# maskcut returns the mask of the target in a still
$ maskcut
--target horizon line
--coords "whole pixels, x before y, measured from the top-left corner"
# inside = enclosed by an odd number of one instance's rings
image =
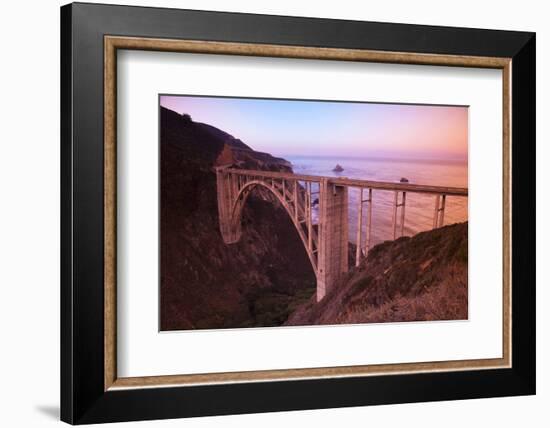
[[[333,154],[321,155],[299,154],[286,154],[276,155],[269,153],[271,156],[283,158],[288,157],[321,158],[328,158],[334,159],[336,158],[345,159],[378,160],[386,160],[409,161],[448,161],[455,162],[468,163],[468,157],[463,158],[463,157],[450,158],[436,157],[432,158],[426,157],[407,157],[385,156],[361,156],[349,155]],[[251,149],[255,152],[257,150]]]

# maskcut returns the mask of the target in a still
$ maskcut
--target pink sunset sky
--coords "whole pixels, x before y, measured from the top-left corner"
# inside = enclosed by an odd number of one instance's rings
[[[161,105],[176,112],[189,114],[193,120],[214,126],[240,139],[253,149],[279,156],[289,155],[344,156],[370,158],[437,159],[468,160],[468,106],[445,106],[319,101],[183,96],[163,96],[159,98]]]

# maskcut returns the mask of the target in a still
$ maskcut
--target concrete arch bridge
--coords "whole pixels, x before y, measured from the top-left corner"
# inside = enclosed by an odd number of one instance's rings
[[[241,216],[248,197],[254,189],[260,188],[274,196],[282,205],[290,217],[305,248],[317,279],[317,301],[321,300],[334,285],[339,277],[348,270],[349,243],[348,206],[348,191],[350,187],[361,189],[358,203],[358,210],[355,263],[359,264],[362,257],[366,256],[370,244],[372,217],[373,189],[389,191],[394,191],[392,224],[393,240],[403,234],[407,193],[421,193],[434,195],[434,207],[433,228],[442,227],[444,220],[446,200],[447,196],[468,197],[468,188],[463,188],[432,186],[403,183],[382,182],[335,177],[312,176],[289,173],[254,170],[243,170],[217,166],[217,194],[220,231],[225,244],[238,243],[242,233]],[[319,204],[317,223],[314,223],[312,214],[314,202]],[[366,221],[366,232],[362,231],[363,221]]]

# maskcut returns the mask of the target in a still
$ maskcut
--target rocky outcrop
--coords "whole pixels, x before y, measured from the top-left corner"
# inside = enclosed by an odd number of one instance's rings
[[[215,161],[215,166],[229,166],[240,169],[251,169],[281,172],[292,172],[292,164],[284,159],[275,157],[270,154],[261,152],[254,151],[250,149],[244,149],[232,146],[229,142],[225,142],[222,150]]]

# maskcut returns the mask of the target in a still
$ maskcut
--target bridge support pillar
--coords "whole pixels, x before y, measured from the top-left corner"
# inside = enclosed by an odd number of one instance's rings
[[[348,253],[349,249],[348,236],[348,188],[344,186],[339,186],[329,183],[327,178],[323,178],[320,183],[319,208],[319,256],[317,272],[317,301],[321,300],[334,286],[339,277],[348,270]]]
[[[242,228],[240,218],[235,219],[233,215],[233,204],[238,194],[238,178],[236,175],[227,173],[224,168],[221,167],[216,169],[217,183],[218,212],[220,230],[224,243],[229,244],[235,243],[239,241],[242,233]]]

